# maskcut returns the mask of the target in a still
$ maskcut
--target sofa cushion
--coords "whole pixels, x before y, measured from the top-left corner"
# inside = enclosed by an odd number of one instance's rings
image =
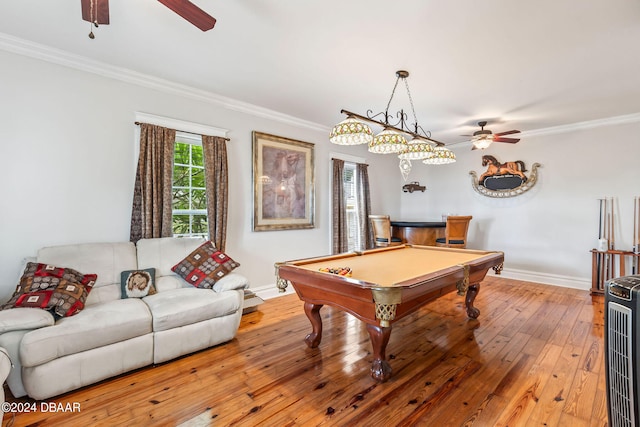
[[[12,331],[19,330],[36,329],[42,327],[54,325],[54,316],[49,312],[44,310],[33,308],[15,308],[12,309],[0,311],[0,334]]]
[[[15,292],[10,300],[0,307],[3,310],[18,307],[27,307],[44,309],[52,313],[56,318],[73,316],[81,311],[89,293],[96,280],[96,274],[83,274],[71,268],[58,267],[47,264],[28,262]]]
[[[187,284],[183,279],[176,274],[172,273],[172,275],[168,276],[156,277],[155,287],[158,292],[164,292],[168,290],[175,289],[184,288],[186,287],[191,288],[192,286]]]
[[[55,325],[38,329],[25,334],[20,347],[20,358],[24,367],[33,367],[64,356],[104,346],[147,334],[151,332],[151,315],[147,306],[141,299],[133,298],[131,299],[121,299],[109,302],[88,306],[75,316],[58,320]]]
[[[209,241],[207,241],[192,252],[172,268],[175,273],[184,278],[187,283],[199,288],[212,288],[216,282],[240,265],[225,253],[219,250]]]
[[[157,293],[142,300],[148,305],[153,317],[153,330],[157,332],[187,325],[233,313],[241,308],[241,299],[236,292],[217,293],[208,289],[199,289],[191,287],[175,289]]]
[[[141,298],[146,296],[155,294],[156,290],[154,285],[155,279],[155,268],[150,268],[142,270],[133,270],[123,271],[121,274],[121,298]]]
[[[40,263],[44,263],[72,268],[82,272],[93,273],[97,274],[98,278],[86,302],[87,306],[96,303],[120,299],[120,280],[122,271],[137,269],[136,250],[135,245],[131,242],[106,242],[102,243],[87,243],[44,247],[38,251],[36,261]]]

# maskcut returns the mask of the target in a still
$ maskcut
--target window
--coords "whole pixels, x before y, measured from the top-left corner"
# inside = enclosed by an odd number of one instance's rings
[[[173,193],[172,208],[173,219],[172,226],[174,236],[208,236],[208,228],[204,166],[202,141],[200,136],[178,132],[176,136],[172,193]]]
[[[347,230],[348,251],[355,251],[361,249],[360,228],[358,211],[356,173],[356,165],[353,163],[345,162],[343,174],[343,183],[345,195],[346,213],[348,232]]]

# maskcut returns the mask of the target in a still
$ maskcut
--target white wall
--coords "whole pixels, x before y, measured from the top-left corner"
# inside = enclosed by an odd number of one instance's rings
[[[590,288],[591,250],[597,237],[598,197],[615,196],[619,201],[619,221],[616,225],[617,247],[627,249],[632,245],[633,197],[639,194],[638,143],[639,123],[616,125],[551,135],[526,137],[517,145],[497,144],[485,151],[503,161],[524,160],[529,168],[534,161],[542,164],[538,186],[521,197],[497,200],[480,196],[471,189],[469,171],[484,172],[480,162],[482,152],[456,146],[457,164],[432,167],[416,163],[408,181],[416,180],[427,186],[427,192],[403,193],[397,157],[369,154],[364,147],[341,147],[329,144],[326,131],[234,111],[195,97],[144,87],[0,50],[0,118],[0,183],[0,300],[6,300],[15,287],[22,258],[34,255],[40,246],[82,242],[128,240],[132,193],[135,170],[135,112],[144,112],[229,129],[230,209],[227,252],[242,264],[239,271],[249,278],[253,288],[270,288],[274,282],[274,262],[330,253],[330,152],[339,152],[363,158],[370,166],[373,213],[388,213],[395,219],[416,220],[439,219],[442,213],[473,214],[469,246],[506,252],[505,275],[556,284]],[[252,232],[252,161],[251,134],[254,130],[315,143],[316,227],[310,230]],[[604,150],[617,151],[617,157],[606,154]]]
[[[432,166],[420,165],[414,168],[409,180],[418,180],[429,188],[425,193],[406,193],[401,196],[402,217],[408,219],[439,218],[442,213],[470,214],[474,217],[470,226],[469,247],[505,251],[505,276],[587,289],[591,288],[591,258],[590,249],[595,248],[598,235],[598,198],[609,196],[617,198],[619,216],[615,226],[616,248],[630,250],[633,243],[633,199],[640,194],[639,143],[640,123],[619,125],[599,127],[555,134],[525,137],[517,144],[495,144],[483,151],[460,147],[455,149],[458,161],[452,165]],[[505,199],[493,199],[478,194],[472,189],[469,171],[476,171],[479,176],[487,169],[481,165],[482,154],[491,154],[501,162],[523,160],[529,170],[534,162],[541,163],[538,183],[529,192],[517,197]]]
[[[84,242],[128,240],[136,157],[135,148],[135,112],[142,112],[209,125],[230,130],[228,148],[230,203],[226,251],[242,265],[238,271],[247,276],[253,288],[268,287],[275,283],[274,262],[330,253],[330,166],[329,151],[343,151],[366,158],[372,172],[373,206],[382,206],[381,200],[395,183],[381,178],[376,169],[386,169],[385,159],[368,154],[363,147],[342,149],[329,143],[326,132],[242,113],[221,107],[214,103],[144,87],[16,54],[0,51],[0,117],[2,121],[0,128],[0,183],[0,301],[6,300],[12,293],[20,274],[21,259],[34,255],[41,246]],[[314,229],[260,232],[252,232],[252,145],[251,134],[253,130],[315,143],[316,216]],[[395,196],[394,206],[399,206],[399,196]]]

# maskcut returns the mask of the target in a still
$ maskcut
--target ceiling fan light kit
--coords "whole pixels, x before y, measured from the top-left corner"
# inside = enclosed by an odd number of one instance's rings
[[[481,121],[477,123],[481,129],[473,133],[471,140],[473,147],[472,149],[484,149],[489,147],[493,142],[512,143],[516,143],[520,140],[516,138],[505,138],[502,136],[518,133],[521,131],[517,130],[512,130],[493,134],[491,130],[485,129],[483,128],[487,125],[487,121]]]
[[[492,140],[490,138],[482,137],[474,137],[473,139],[472,137],[472,142],[473,146],[477,149],[484,149],[488,148],[491,144]]]

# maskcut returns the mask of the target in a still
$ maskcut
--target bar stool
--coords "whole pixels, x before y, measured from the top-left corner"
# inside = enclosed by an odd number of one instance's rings
[[[473,216],[448,216],[447,218],[445,232],[445,238],[436,238],[436,246],[458,248],[466,248],[468,227]]]
[[[369,215],[369,219],[371,223],[374,236],[375,247],[382,247],[399,245],[403,243],[402,239],[391,236],[391,232],[390,215]]]

